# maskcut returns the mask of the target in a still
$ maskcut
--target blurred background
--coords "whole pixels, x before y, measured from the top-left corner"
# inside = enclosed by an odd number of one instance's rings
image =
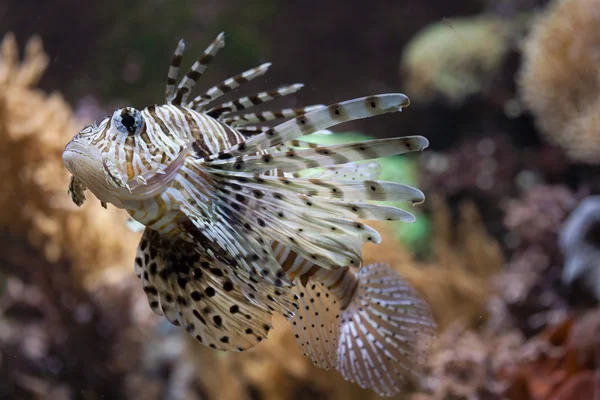
[[[384,92],[404,92],[413,102],[405,112],[344,124],[322,140],[329,142],[423,134],[432,145],[420,154],[387,158],[382,162],[384,179],[413,184],[426,193],[426,203],[409,209],[417,214],[417,222],[377,224],[385,242],[365,247],[365,262],[388,261],[410,281],[430,303],[440,328],[418,391],[401,395],[397,399],[487,399],[546,400],[591,399],[600,397],[600,196],[600,0],[397,0],[393,1],[239,0],[60,1],[0,0],[0,234],[0,399],[376,399],[376,395],[344,381],[339,374],[316,369],[301,354],[285,321],[277,319],[268,341],[243,354],[218,353],[192,342],[185,333],[152,314],[132,267],[139,234],[127,230],[125,215],[111,206],[106,211],[92,198],[79,210],[67,196],[68,173],[61,162],[64,146],[80,128],[124,105],[140,107],[162,102],[167,68],[178,39],[186,39],[185,69],[221,31],[226,32],[226,44],[199,83],[203,90],[228,77],[266,61],[274,62],[269,73],[240,90],[243,95],[299,81],[307,84],[301,92],[276,104],[282,107],[329,103]]]

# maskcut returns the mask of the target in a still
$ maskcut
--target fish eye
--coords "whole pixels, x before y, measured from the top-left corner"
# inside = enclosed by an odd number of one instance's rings
[[[113,122],[115,126],[119,132],[128,135],[133,135],[138,134],[143,124],[142,117],[140,111],[130,107],[127,107],[116,111],[113,115]]]

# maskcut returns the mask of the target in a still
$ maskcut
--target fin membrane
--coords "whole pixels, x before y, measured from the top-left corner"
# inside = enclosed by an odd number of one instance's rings
[[[268,284],[259,282],[250,283],[233,269],[217,254],[211,255],[209,251],[200,252],[194,249],[194,245],[180,241],[174,242],[164,239],[157,233],[146,228],[140,242],[135,262],[136,273],[140,278],[151,309],[159,315],[163,315],[174,325],[184,327],[189,334],[201,343],[215,349],[231,351],[242,351],[250,348],[266,338],[271,327],[271,310],[275,309],[273,296],[289,296],[276,290],[271,297]],[[292,307],[293,301],[291,296],[287,299],[280,301]],[[278,311],[290,315],[279,307]]]
[[[358,383],[361,387],[372,389],[380,395],[389,396],[395,395],[411,385],[418,376],[427,354],[427,348],[434,337],[436,327],[427,304],[400,276],[386,264],[371,264],[361,269],[358,273],[359,285],[352,300],[342,315],[338,353],[338,369],[347,380]]]
[[[223,170],[231,170],[255,173],[262,173],[276,168],[285,172],[290,172],[326,166],[345,164],[357,161],[368,160],[415,151],[421,151],[429,145],[428,140],[421,136],[412,136],[387,139],[380,139],[329,146],[323,146],[306,149],[287,148],[282,151],[266,153],[261,155],[239,156],[232,160],[217,160],[210,163],[211,167]]]

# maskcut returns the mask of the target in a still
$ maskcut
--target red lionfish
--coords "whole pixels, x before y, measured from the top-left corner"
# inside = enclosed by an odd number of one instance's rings
[[[320,147],[297,139],[343,122],[398,111],[410,104],[405,94],[380,94],[329,105],[240,114],[235,113],[298,91],[302,84],[291,85],[211,106],[220,96],[268,72],[268,63],[231,77],[191,100],[190,92],[220,48],[224,46],[224,34],[219,34],[177,85],[184,45],[180,40],[168,71],[165,105],[151,105],[141,110],[126,107],[78,132],[66,147],[62,158],[72,176],[68,192],[79,207],[85,200],[84,191],[88,189],[106,206],[108,202],[127,211],[132,218],[145,226],[134,264],[152,310],[177,326],[183,326],[198,342],[217,350],[246,351],[268,336],[273,311],[289,319],[299,346],[317,367],[339,370],[346,379],[384,395],[394,395],[414,379],[424,356],[421,345],[434,335],[435,326],[426,302],[395,272],[386,264],[362,265],[361,249],[364,242],[381,242],[379,232],[357,220],[414,221],[413,215],[401,209],[376,203],[382,201],[424,202],[423,192],[404,184],[376,180],[377,168],[359,161],[422,150],[429,144],[423,136],[381,139]],[[252,125],[277,119],[288,119],[275,127]]]

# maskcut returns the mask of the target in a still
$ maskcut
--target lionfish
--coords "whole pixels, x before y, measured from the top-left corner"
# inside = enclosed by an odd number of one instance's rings
[[[380,243],[379,232],[358,220],[413,221],[414,217],[407,211],[377,202],[386,201],[424,202],[423,192],[404,184],[376,180],[378,167],[360,161],[421,150],[429,145],[421,135],[320,146],[297,139],[344,122],[399,111],[410,104],[406,95],[393,93],[364,97],[329,105],[249,113],[238,112],[298,91],[303,85],[295,84],[210,106],[220,96],[268,72],[269,62],[227,79],[191,100],[192,89],[225,41],[221,32],[177,85],[184,48],[183,40],[179,42],[168,71],[165,105],[151,105],[141,110],[130,107],[121,108],[105,119],[84,128],[67,145],[62,158],[72,176],[68,192],[79,207],[85,200],[84,190],[89,189],[106,208],[108,203],[126,210],[133,219],[145,226],[135,258],[135,272],[140,279],[151,309],[175,325],[184,327],[190,335],[203,345],[226,351],[246,351],[267,337],[273,313],[281,314],[290,321],[299,347],[319,368],[339,370],[346,379],[384,395],[392,396],[414,381],[424,360],[423,344],[434,336],[435,326],[426,302],[387,264],[362,265],[361,249],[364,242]],[[275,127],[261,126],[265,121],[288,119]]]

